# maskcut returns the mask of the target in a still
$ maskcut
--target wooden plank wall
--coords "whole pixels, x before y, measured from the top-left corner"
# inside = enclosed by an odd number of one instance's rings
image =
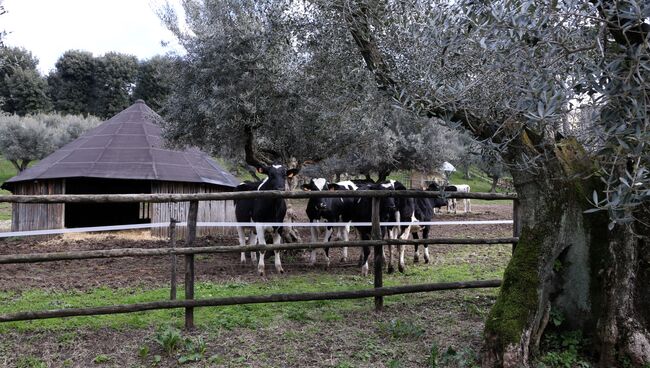
[[[12,203],[12,231],[24,231],[50,229],[59,229],[64,227],[64,204],[30,204]],[[25,182],[16,184],[13,194],[18,195],[39,195],[64,194],[65,185],[63,180],[42,180],[40,181]]]
[[[198,222],[235,222],[234,204],[233,201],[199,201]],[[179,203],[152,203],[151,223],[169,222],[171,217],[178,221],[183,222],[187,220],[187,214],[189,206],[189,202],[183,202]],[[176,193],[180,194],[187,193],[202,193],[219,192],[218,188],[199,184],[172,182],[152,182],[152,194],[165,193]],[[212,235],[231,235],[236,233],[236,229],[229,227],[197,227],[197,236]],[[168,233],[169,227],[152,229],[152,235],[160,237],[168,237]],[[187,228],[184,226],[177,226],[176,231],[176,239],[184,239],[187,235]]]

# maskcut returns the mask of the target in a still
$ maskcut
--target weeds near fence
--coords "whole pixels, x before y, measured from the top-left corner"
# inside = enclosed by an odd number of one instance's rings
[[[158,343],[166,354],[169,356],[173,356],[176,351],[181,345],[182,340],[181,335],[179,330],[170,326],[161,329],[155,334],[154,341]]]

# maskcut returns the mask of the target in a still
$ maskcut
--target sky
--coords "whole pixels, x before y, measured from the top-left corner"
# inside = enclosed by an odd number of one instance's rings
[[[44,75],[53,69],[58,58],[67,50],[74,49],[89,51],[98,56],[110,51],[114,51],[134,55],[140,60],[147,59],[154,55],[181,50],[171,33],[162,24],[154,11],[164,5],[164,0],[0,0],[7,13],[0,17],[0,29],[9,32],[4,41],[6,46],[22,46],[39,59],[39,70]],[[169,46],[163,47],[160,41],[168,42]],[[181,0],[172,0],[175,4]]]

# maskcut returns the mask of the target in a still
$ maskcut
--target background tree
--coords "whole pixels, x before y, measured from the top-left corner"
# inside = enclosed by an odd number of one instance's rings
[[[137,59],[133,56],[114,52],[110,52],[100,57],[94,57],[90,52],[75,50],[69,50],[64,53],[55,64],[55,68],[48,77],[49,95],[55,111],[68,114],[88,114],[107,119],[130,105],[135,86],[138,67]]]
[[[94,57],[91,52],[76,50],[68,50],[60,57],[55,64],[55,69],[48,75],[47,80],[49,87],[49,95],[53,105],[53,110],[66,114],[87,114],[91,112],[90,107],[94,96],[96,65]]]
[[[53,152],[64,145],[80,136],[83,132],[96,126],[101,122],[97,118],[54,114],[40,114],[29,116],[8,115],[4,114],[0,116],[0,153],[15,166],[18,172],[25,170],[32,161],[39,160]]]
[[[90,102],[88,110],[90,114],[106,119],[111,117],[126,108],[131,104],[131,95],[135,86],[136,78],[138,70],[138,62],[135,56],[123,54],[115,52],[108,52],[102,56],[94,59],[94,70],[92,86],[92,98]]]
[[[133,92],[133,99],[142,99],[155,111],[161,111],[172,89],[173,58],[169,56],[162,56],[158,55],[146,60],[138,62],[138,71]]]
[[[476,156],[476,163],[478,168],[484,173],[492,180],[491,185],[490,192],[495,193],[497,188],[498,182],[505,174],[507,170],[500,157],[495,152],[488,150],[483,150],[480,155]]]
[[[16,67],[11,74],[4,76],[4,87],[6,90],[6,94],[3,98],[4,102],[2,110],[6,112],[21,115],[47,111],[51,109],[51,104],[47,94],[47,82],[36,70],[24,69]]]
[[[181,32],[175,13],[168,9],[162,16],[188,53],[179,59],[173,91],[166,109],[167,138],[181,144],[197,144],[217,155],[248,164],[259,162],[318,162],[327,160],[322,169],[313,167],[314,172],[330,172],[341,175],[343,168],[348,172],[366,174],[374,172],[383,180],[392,171],[412,168],[437,167],[449,153],[454,142],[436,143],[446,139],[439,129],[408,111],[391,107],[391,101],[377,91],[371,74],[364,70],[361,60],[351,64],[357,54],[354,45],[331,41],[347,37],[349,32],[312,4],[288,1],[219,1],[215,2],[187,2],[185,11],[190,32]],[[297,12],[295,7],[304,7],[303,11]]]
[[[38,61],[30,52],[23,48],[13,47],[0,47],[0,76],[2,83],[0,83],[0,98],[2,101],[2,111],[12,114],[15,113],[21,115],[43,111],[47,111],[50,107],[50,103],[46,94],[47,86],[46,82],[37,71]]]

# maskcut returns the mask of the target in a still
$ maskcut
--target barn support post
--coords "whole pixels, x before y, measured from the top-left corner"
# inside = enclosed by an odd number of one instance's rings
[[[513,209],[513,236],[514,238],[518,238],[521,234],[521,212],[519,208],[519,201],[518,199],[514,199],[512,203]],[[513,242],[512,245],[512,253],[514,254],[515,249],[517,245],[517,242]]]
[[[374,245],[374,287],[379,288],[383,287],[383,253],[382,251],[383,245]],[[380,199],[376,197],[372,197],[372,221],[371,240],[381,240],[380,221]],[[375,296],[375,311],[380,312],[383,308],[383,296]]]
[[[175,253],[172,253],[170,257],[171,261],[171,281],[170,296],[170,300],[176,300],[177,292],[177,258]],[[170,247],[172,250],[175,248],[176,238],[175,230],[176,226],[176,219],[170,218],[169,232],[170,240]]]
[[[185,299],[188,300],[194,299],[194,254],[187,254],[185,257]],[[196,230],[199,202],[197,201],[191,201],[189,206],[187,220],[187,246],[192,246],[196,238]],[[185,310],[185,328],[188,330],[193,329],[194,325],[194,320],[193,316],[194,308],[188,306]]]

